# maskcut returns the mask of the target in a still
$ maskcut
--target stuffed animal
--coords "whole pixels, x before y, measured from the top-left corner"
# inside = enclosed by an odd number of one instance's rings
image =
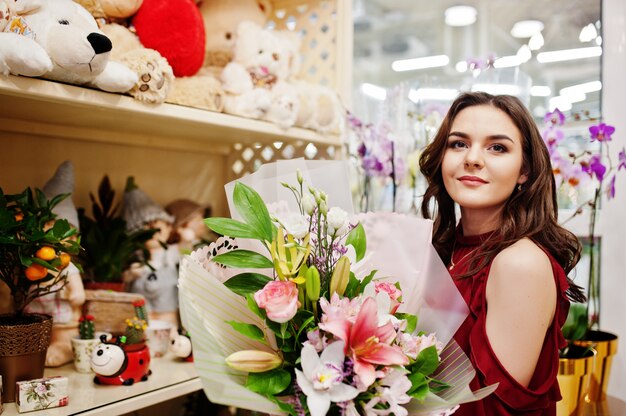
[[[101,26],[102,31],[113,41],[113,48],[111,52],[111,59],[127,66],[137,74],[138,82],[127,92],[132,96],[140,101],[151,103],[163,103],[170,92],[174,80],[173,71],[167,60],[160,55],[156,50],[144,48],[137,36],[127,28],[119,24],[112,23]]]
[[[330,133],[337,134],[343,129],[343,108],[336,92],[328,87],[301,80],[297,80],[292,83],[297,90],[299,99],[299,112],[295,125],[301,127],[308,128],[323,133]]]
[[[236,37],[237,25],[243,21],[251,21],[261,26],[265,25],[272,12],[272,3],[268,0],[238,0],[234,2],[230,0],[202,0],[198,6],[203,19],[206,39],[205,43],[204,64],[200,71],[203,74],[210,74],[219,79],[222,70],[231,60]]]
[[[0,35],[0,70],[18,75],[37,76],[69,83],[90,86],[111,92],[127,92],[137,81],[137,75],[124,65],[108,61],[112,46],[111,42],[99,29],[93,17],[81,6],[71,0],[42,1],[38,0],[15,0],[14,8],[11,19]]]
[[[227,94],[225,98],[225,112],[245,117],[265,120],[273,122],[284,128],[290,127],[295,123],[298,114],[299,102],[296,89],[288,81],[291,75],[291,61],[294,57],[294,50],[299,49],[289,44],[297,39],[286,32],[264,29],[255,23],[245,21],[240,23],[237,29],[237,40],[234,47],[233,60],[224,69],[221,76],[223,87]]]

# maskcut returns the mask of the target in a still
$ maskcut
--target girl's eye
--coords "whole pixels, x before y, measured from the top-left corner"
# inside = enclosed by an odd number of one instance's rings
[[[506,147],[500,144],[495,144],[491,146],[491,148],[492,150],[499,153],[503,153],[507,151]]]
[[[458,148],[465,148],[466,146],[466,145],[463,141],[459,140],[453,140],[448,143],[448,147],[453,149]]]

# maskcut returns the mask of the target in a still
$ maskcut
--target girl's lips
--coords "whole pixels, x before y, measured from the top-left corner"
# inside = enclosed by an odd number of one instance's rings
[[[485,184],[488,182],[481,178],[474,176],[463,176],[459,178],[458,179],[458,180],[465,184],[470,185],[478,185]]]

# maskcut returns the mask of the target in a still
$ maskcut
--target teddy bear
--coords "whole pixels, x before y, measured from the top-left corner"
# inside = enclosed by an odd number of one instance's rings
[[[11,17],[0,36],[0,71],[17,75],[40,76],[49,79],[73,84],[90,86],[111,92],[127,92],[137,81],[137,75],[124,65],[109,60],[112,43],[99,29],[93,17],[81,6],[71,0],[57,0],[53,2],[37,0],[15,0],[12,6]]]
[[[273,122],[283,128],[293,126],[297,118],[299,107],[299,100],[296,89],[288,81],[291,75],[292,60],[298,47],[292,44],[298,40],[288,32],[265,29],[253,22],[243,21],[238,25],[237,29],[232,61],[226,65],[221,75],[223,89],[226,91],[224,111],[230,114]]]
[[[160,53],[152,49],[144,48],[137,36],[127,28],[116,23],[102,25],[101,30],[113,41],[113,48],[111,52],[111,59],[127,66],[137,74],[138,82],[127,92],[137,100],[149,103],[160,103],[164,102],[172,87],[174,80],[173,70],[166,59],[162,57]]]

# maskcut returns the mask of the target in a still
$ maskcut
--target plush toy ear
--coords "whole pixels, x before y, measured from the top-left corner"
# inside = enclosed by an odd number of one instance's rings
[[[22,15],[34,12],[38,10],[42,5],[42,0],[15,0],[13,8],[18,15]]]

